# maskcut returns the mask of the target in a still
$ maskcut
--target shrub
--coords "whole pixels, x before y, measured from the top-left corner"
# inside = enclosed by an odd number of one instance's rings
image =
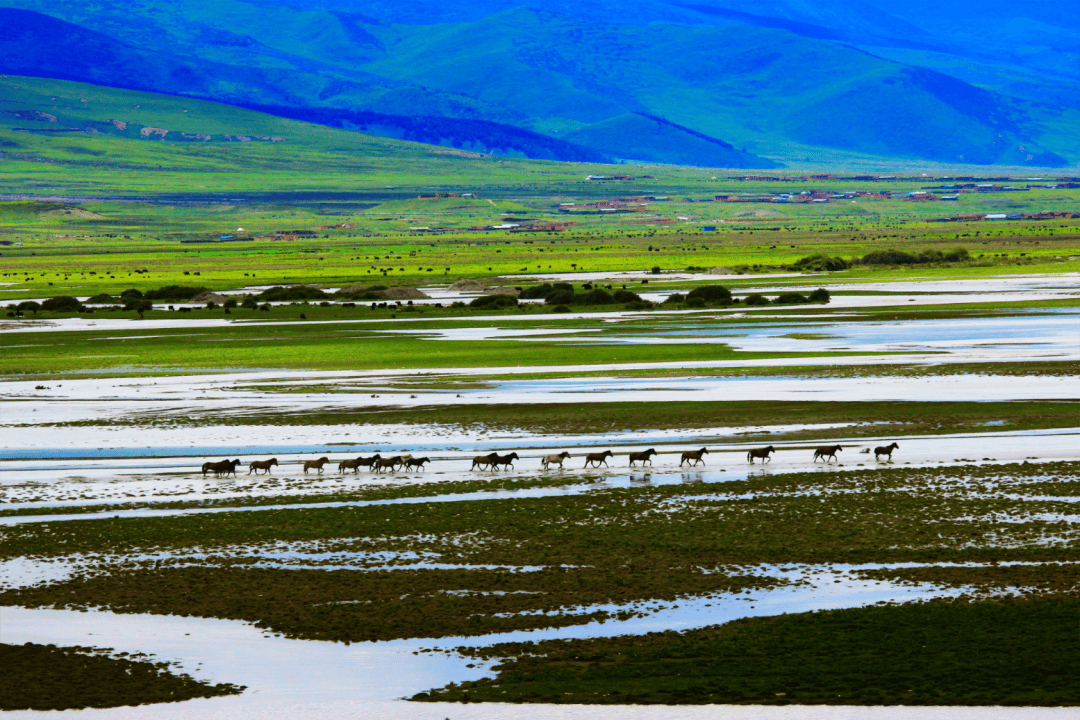
[[[106,293],[100,293],[89,298],[85,303],[92,304],[109,304],[114,302],[118,299]]]
[[[520,292],[519,297],[521,299],[546,299],[549,294],[555,289],[550,283],[545,283],[541,285],[537,285],[526,288]]]
[[[661,273],[661,269],[660,266],[654,266],[651,270],[651,274],[657,275]]]
[[[237,307],[238,304],[235,298],[229,297],[223,302],[223,306],[226,310]]]
[[[815,255],[803,257],[794,263],[793,267],[798,270],[819,272],[826,271],[837,271],[849,268],[849,263],[841,258],[837,257],[830,257],[824,253],[820,253]]]
[[[575,300],[575,296],[572,290],[562,289],[554,289],[545,299],[545,303],[551,305],[567,305],[572,304]]]
[[[809,301],[814,302],[829,303],[831,298],[829,291],[823,288],[818,288],[809,295]]]
[[[804,304],[810,302],[806,296],[799,293],[789,292],[791,293],[784,293],[777,297],[774,302],[777,304]]]
[[[767,298],[760,294],[755,293],[747,296],[745,299],[745,304],[751,306],[760,306],[767,305],[769,302]]]
[[[704,301],[709,302],[716,302],[724,305],[731,304],[732,297],[730,292],[726,287],[718,285],[712,285],[710,286],[702,286],[696,287],[689,292],[688,296],[688,300],[694,298],[700,298]]]
[[[254,310],[258,308],[258,303],[252,295],[247,295],[240,305],[243,308],[251,310]]]
[[[615,298],[605,290],[597,288],[575,297],[575,303],[583,305],[603,305],[615,303]]]
[[[622,303],[630,303],[641,302],[642,298],[637,294],[631,291],[623,289],[614,291],[613,296],[614,301]]]
[[[125,302],[129,302],[133,300],[141,299],[145,296],[140,290],[132,288],[124,291],[120,293],[121,300]]]
[[[16,305],[16,310],[21,311],[32,311],[35,315],[40,308],[41,310],[41,304],[35,301],[29,300],[27,301],[23,301]]]
[[[686,307],[695,308],[702,308],[706,306],[706,303],[703,297],[695,296],[697,297],[688,297],[686,301]]]
[[[149,290],[142,296],[153,301],[173,301],[173,302],[190,300],[209,289],[205,287],[199,287],[170,285],[159,288],[155,290]]]
[[[572,311],[567,305],[561,304],[552,308],[552,312],[557,313],[568,313]]]
[[[519,304],[516,297],[508,295],[487,295],[475,298],[468,304],[472,307],[479,308],[492,308],[515,307]]]
[[[924,250],[914,254],[894,249],[874,251],[864,256],[860,262],[866,265],[903,265],[924,264],[936,262],[958,262],[970,259],[970,253],[964,248],[955,248],[946,252],[938,250]]]
[[[78,299],[70,296],[58,296],[45,300],[41,305],[41,309],[46,311],[55,312],[80,312],[85,309]]]
[[[664,304],[672,304],[684,302],[687,297],[682,294],[678,293],[673,293],[664,300]]]
[[[327,299],[329,296],[320,289],[304,285],[289,287],[276,286],[263,291],[257,295],[257,298],[266,301],[279,301],[318,300]]]

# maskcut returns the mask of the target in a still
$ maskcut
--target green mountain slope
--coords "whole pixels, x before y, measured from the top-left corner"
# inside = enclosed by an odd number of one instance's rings
[[[13,39],[0,28],[0,69],[206,97],[244,106],[285,108],[284,115],[463,148],[542,158],[601,159],[738,167],[769,167],[810,157],[820,161],[838,152],[904,160],[1062,167],[1080,162],[1075,133],[1078,111],[1003,95],[933,71],[878,57],[840,42],[861,34],[869,44],[908,33],[909,53],[925,53],[939,41],[905,20],[857,2],[840,3],[821,16],[828,27],[808,24],[811,3],[786,0],[770,20],[764,1],[737,11],[707,4],[662,5],[632,2],[607,25],[582,16],[581,8],[557,14],[518,7],[486,15],[508,3],[491,0],[456,14],[462,21],[397,25],[428,7],[394,10],[391,4],[318,1],[299,9],[264,0],[178,0],[151,8],[104,0],[16,1],[86,27],[88,53],[80,53],[71,30],[60,53],[50,32]],[[700,19],[701,25],[644,24],[649,18]],[[80,58],[58,75],[56,56]],[[155,67],[151,82],[139,77],[140,67]],[[511,127],[527,132],[510,143]]]

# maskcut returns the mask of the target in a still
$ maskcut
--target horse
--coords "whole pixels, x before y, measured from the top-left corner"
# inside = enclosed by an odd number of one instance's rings
[[[373,470],[381,473],[384,469],[389,468],[392,472],[396,471],[397,466],[402,464],[405,462],[400,455],[388,458],[376,460]]]
[[[546,471],[551,464],[557,464],[562,470],[564,460],[572,456],[566,451],[556,455],[546,455],[541,460],[541,465]]]
[[[520,458],[516,452],[509,453],[511,454],[501,456],[496,454],[493,456],[491,464],[491,468],[497,470],[500,466],[504,465],[508,467],[513,467],[513,461]]]
[[[647,462],[652,466],[651,456],[656,455],[657,451],[654,449],[649,449],[642,452],[631,452],[629,455],[629,466],[634,468],[634,463],[640,461],[643,465]]]
[[[430,462],[430,460],[428,457],[418,458],[411,458],[411,457],[405,461],[405,465],[406,469],[411,469],[418,468],[422,470],[425,463]]]
[[[316,469],[321,474],[323,471],[323,466],[330,462],[326,456],[314,461],[304,461],[303,468],[304,473],[307,473],[309,469]]]
[[[883,455],[887,456],[890,461],[892,460],[892,452],[899,447],[897,443],[894,442],[887,446],[879,446],[874,449],[875,460],[878,460],[879,456]]]
[[[814,462],[821,458],[828,462],[827,458],[831,458],[836,461],[836,453],[842,450],[842,446],[838,445],[832,446],[820,447],[815,450],[814,455]]]
[[[338,468],[338,473],[344,473],[348,469],[352,469],[355,474],[358,470],[359,464],[359,458],[350,460],[348,459],[340,461]]]
[[[263,461],[252,461],[249,465],[249,476],[253,472],[257,475],[259,470],[265,470],[267,474],[270,474],[270,468],[279,464],[278,460],[275,458]]]
[[[356,468],[355,470],[357,473],[360,467],[367,467],[369,470],[373,468],[377,461],[382,457],[377,453],[370,458],[366,458],[360,457],[356,458]]]
[[[601,462],[606,466],[608,466],[606,459],[613,456],[613,451],[607,450],[601,453],[587,453],[584,467],[588,468],[592,462],[597,468]]]
[[[683,452],[681,457],[680,466],[682,468],[683,463],[692,460],[694,466],[700,462],[704,465],[703,455],[710,452],[704,447],[699,450]]]
[[[231,474],[235,475],[235,469],[242,461],[238,460],[225,460],[218,462],[206,462],[202,467],[202,472],[205,478],[207,471],[213,471],[216,477],[221,477],[225,475]]]
[[[769,447],[758,449],[752,449],[748,451],[747,456],[749,462],[753,464],[755,458],[762,458],[763,463],[771,460],[770,454],[776,451],[772,445],[768,446]]]
[[[494,460],[499,457],[497,453],[494,452],[487,455],[474,457],[472,463],[471,470],[476,470],[479,466],[482,470],[486,465],[489,469],[494,467]]]

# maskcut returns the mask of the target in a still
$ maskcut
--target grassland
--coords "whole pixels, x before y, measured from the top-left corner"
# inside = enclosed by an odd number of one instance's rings
[[[968,604],[932,603],[750,618],[707,629],[602,639],[508,644],[465,651],[487,657],[506,657],[494,678],[457,684],[411,698],[424,701],[590,704],[916,705],[1072,706],[1076,704],[1077,620],[1080,604],[1073,600]]]
[[[167,662],[156,662],[122,653],[115,655],[108,650],[89,647],[64,647],[27,643],[23,645],[0,644],[0,659],[6,669],[0,680],[0,709],[5,711],[26,710],[40,711],[91,708],[106,708],[167,702],[180,702],[195,698],[207,698],[241,693],[245,688],[226,683],[214,684],[198,681],[187,675],[170,672]]]

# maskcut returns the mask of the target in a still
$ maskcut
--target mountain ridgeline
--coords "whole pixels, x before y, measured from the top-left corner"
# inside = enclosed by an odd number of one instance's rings
[[[482,153],[581,162],[644,162],[736,168],[769,168],[797,162],[831,163],[853,157],[1058,167],[1080,161],[1080,141],[1071,130],[1080,119],[1075,94],[1080,27],[1076,12],[1052,0],[1021,10],[971,5],[970,21],[960,29],[927,6],[921,14],[876,2],[845,0],[825,8],[800,0],[742,3],[736,8],[713,3],[615,3],[611,0],[521,5],[509,0],[486,0],[453,10],[426,0],[406,6],[374,0],[223,0],[212,5],[186,0],[150,7],[105,0],[16,0],[0,12],[0,72],[204,98],[295,119]]]

